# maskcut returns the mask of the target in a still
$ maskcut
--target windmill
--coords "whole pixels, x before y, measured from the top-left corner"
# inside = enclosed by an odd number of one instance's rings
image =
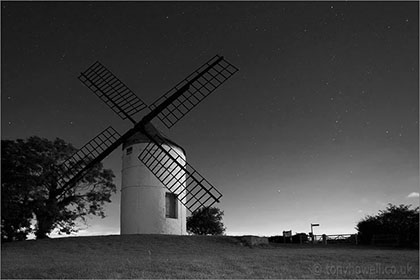
[[[61,187],[69,189],[86,175],[90,168],[101,161],[121,145],[123,146],[122,191],[121,200],[121,234],[146,233],[186,234],[186,209],[192,213],[202,206],[210,206],[220,201],[222,194],[192,167],[186,160],[184,148],[167,138],[152,125],[151,121],[157,117],[167,128],[171,128],[190,111],[234,74],[238,69],[227,61],[222,56],[216,55],[155,101],[149,107],[139,98],[119,79],[99,62],[96,62],[80,74],[79,80],[93,92],[121,118],[132,122],[133,127],[122,135],[110,126],[91,140],[62,164],[59,170],[59,183]],[[135,120],[133,116],[147,108],[151,111],[139,121]]]

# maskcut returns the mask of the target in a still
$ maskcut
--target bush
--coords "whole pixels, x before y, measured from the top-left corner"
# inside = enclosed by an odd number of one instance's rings
[[[302,239],[302,243],[307,243],[308,241],[308,235],[305,233],[297,233],[290,238],[290,237],[285,237],[281,235],[268,237],[269,242],[272,243],[291,243],[300,244],[300,243]]]
[[[283,236],[279,235],[281,236],[274,236],[268,237],[269,244],[270,243],[284,243],[284,239]]]
[[[414,246],[418,247],[419,233],[419,207],[410,210],[411,205],[399,205],[399,206],[388,204],[388,206],[385,210],[381,210],[376,216],[366,216],[363,220],[359,221],[356,227],[358,231],[360,244],[371,244],[374,236],[379,236],[392,235],[397,236],[395,245],[408,246]]]
[[[307,243],[308,241],[308,235],[305,233],[298,233],[292,236],[292,242],[295,243],[300,243],[302,239],[302,243]]]
[[[194,212],[192,215],[187,218],[187,231],[190,233],[200,235],[221,235],[225,232],[225,228],[222,222],[222,218],[225,213],[219,209],[215,207],[202,207]]]

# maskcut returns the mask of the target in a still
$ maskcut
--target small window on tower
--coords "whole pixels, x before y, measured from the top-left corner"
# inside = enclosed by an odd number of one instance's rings
[[[126,155],[128,155],[132,153],[133,148],[131,147],[130,147],[126,149]]]
[[[177,200],[175,194],[171,193],[166,193],[165,199],[166,209],[166,217],[169,218],[173,218],[177,219]]]

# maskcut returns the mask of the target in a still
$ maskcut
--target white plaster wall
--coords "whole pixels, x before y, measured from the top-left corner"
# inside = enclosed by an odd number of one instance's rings
[[[122,162],[123,160],[122,173],[121,208],[121,234],[176,234],[181,235],[186,234],[186,208],[177,199],[177,208],[178,212],[177,219],[170,218],[166,218],[165,213],[165,194],[170,191],[163,185],[159,181],[138,158],[138,156],[148,143],[137,143],[126,147],[123,151]],[[183,185],[177,193],[184,192],[183,197],[185,193],[185,174],[182,170],[177,177],[182,178]],[[180,161],[181,165],[185,163],[185,157],[181,149],[173,146],[171,147],[184,157]],[[126,149],[130,147],[133,148],[132,154],[126,155]],[[179,170],[171,170],[176,172]]]

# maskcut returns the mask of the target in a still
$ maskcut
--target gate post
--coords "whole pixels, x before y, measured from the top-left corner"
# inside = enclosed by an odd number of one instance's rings
[[[324,245],[327,245],[327,238],[326,234],[323,234],[322,237],[322,241]]]

